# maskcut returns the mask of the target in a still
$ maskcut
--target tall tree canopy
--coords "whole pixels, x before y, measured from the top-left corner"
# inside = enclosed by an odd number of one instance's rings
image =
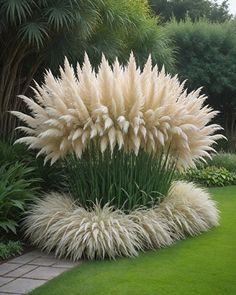
[[[88,53],[94,65],[97,66],[100,61],[102,51],[111,62],[117,55],[122,62],[126,60],[131,50],[133,50],[140,65],[141,65],[151,51],[154,62],[165,63],[166,67],[171,69],[173,64],[172,50],[169,45],[169,40],[163,33],[163,29],[157,25],[157,19],[149,15],[149,8],[146,0],[85,0],[0,0],[0,127],[0,136],[7,136],[16,125],[15,119],[11,117],[7,111],[21,108],[21,103],[16,94],[23,94],[28,91],[33,79],[37,76],[37,81],[41,77],[45,67],[57,68],[63,61],[66,55],[72,63],[83,61],[84,51]]]
[[[149,0],[149,3],[152,9],[156,14],[160,16],[161,20],[165,22],[169,20],[174,17],[177,21],[184,20],[188,16],[193,21],[199,20],[200,18],[204,17],[213,22],[223,22],[230,19],[232,16],[229,12],[228,0],[224,0],[220,5],[216,0]]]

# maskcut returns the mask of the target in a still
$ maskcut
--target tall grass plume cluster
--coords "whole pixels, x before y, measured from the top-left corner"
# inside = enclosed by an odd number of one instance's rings
[[[207,106],[203,106],[207,96],[200,95],[200,89],[189,93],[184,88],[184,83],[180,83],[177,76],[173,77],[165,73],[164,67],[160,72],[156,66],[152,67],[151,56],[147,61],[142,71],[137,65],[132,53],[127,65],[123,66],[116,60],[114,64],[110,65],[104,56],[97,72],[92,67],[86,54],[83,66],[77,65],[76,72],[66,58],[64,69],[60,68],[60,77],[54,77],[50,70],[46,72],[44,85],[40,86],[36,84],[34,100],[23,95],[21,97],[31,111],[31,115],[15,111],[11,112],[28,125],[19,128],[28,135],[21,138],[17,142],[26,143],[30,148],[39,149],[39,154],[46,154],[45,161],[49,160],[53,163],[70,152],[74,152],[77,157],[81,158],[86,149],[94,142],[98,150],[102,153],[108,149],[112,155],[115,148],[122,149],[126,152],[133,151],[137,156],[140,150],[155,154],[165,151],[175,158],[179,167],[194,166],[195,161],[209,156],[209,151],[213,150],[212,145],[221,135],[215,133],[220,127],[215,124],[209,124],[210,120],[218,113]]]
[[[30,239],[34,245],[38,246],[47,251],[55,250],[56,256],[69,258],[73,260],[77,260],[82,258],[93,259],[115,258],[117,256],[134,256],[138,255],[138,251],[148,249],[157,249],[171,245],[177,240],[198,234],[206,231],[210,228],[217,225],[219,216],[214,202],[206,191],[190,183],[178,182],[173,184],[166,198],[160,205],[151,209],[136,209],[127,214],[120,210],[109,206],[109,204],[102,207],[98,204],[94,204],[93,208],[89,210],[82,207],[69,196],[56,193],[50,194],[39,200],[32,206],[31,210],[25,220],[26,234]]]
[[[210,198],[207,192],[189,183],[179,182],[172,184],[175,168],[183,169],[189,167],[195,167],[195,163],[209,157],[216,140],[223,136],[216,132],[221,129],[219,125],[209,122],[218,113],[205,104],[206,96],[200,94],[201,89],[189,93],[177,76],[173,77],[153,65],[150,56],[142,70],[137,65],[132,52],[127,65],[121,65],[117,59],[113,64],[109,64],[104,55],[97,71],[93,69],[86,54],[82,68],[78,63],[76,69],[65,60],[64,69],[60,67],[60,77],[54,77],[50,70],[46,72],[44,85],[34,87],[35,98],[21,97],[30,110],[30,114],[15,111],[11,112],[24,122],[26,126],[19,127],[26,135],[16,141],[27,144],[30,149],[36,149],[52,164],[59,159],[64,159],[63,167],[66,172],[66,180],[70,194],[52,193],[36,201],[25,220],[26,233],[33,243],[48,251],[54,250],[57,256],[69,257],[74,260],[84,257],[91,259],[109,257],[137,255],[139,250],[168,246],[175,241],[207,230],[218,223],[218,212],[214,203]]]

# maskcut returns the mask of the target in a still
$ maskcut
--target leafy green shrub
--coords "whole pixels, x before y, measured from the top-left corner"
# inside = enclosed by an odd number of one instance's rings
[[[64,177],[62,173],[61,162],[57,162],[52,166],[48,163],[44,164],[44,160],[42,156],[36,158],[36,154],[33,150],[28,150],[26,146],[22,144],[14,144],[14,145],[4,141],[0,141],[0,166],[3,165],[13,164],[17,162],[21,163],[28,167],[33,167],[32,176],[36,178],[40,178],[41,179],[40,183],[40,187],[42,191],[58,190],[63,185],[63,181]]]
[[[179,178],[182,179],[195,182],[208,187],[215,186],[224,186],[229,185],[236,184],[236,176],[235,174],[230,172],[226,169],[222,167],[218,168],[219,167],[210,166],[202,169],[193,169],[189,170],[182,174],[181,174]]]
[[[32,174],[35,169],[27,167],[20,163],[16,163],[13,165],[4,165],[0,167],[0,232],[6,233],[11,232],[16,234],[16,229],[19,221],[26,207],[28,201],[32,199],[36,194],[37,187],[36,186],[40,179],[32,178]]]
[[[32,163],[33,160],[34,162],[34,154],[31,150],[30,152],[25,145],[20,144],[16,144],[14,145],[9,143],[5,141],[0,141],[0,165],[13,164],[17,162],[23,163],[27,165]]]
[[[208,160],[208,165],[218,167],[218,168],[223,167],[229,171],[230,172],[236,173],[236,154],[226,153],[220,153],[213,155],[213,156],[211,160]]]
[[[176,65],[178,74],[182,80],[187,80],[186,84],[190,91],[203,86],[203,92],[208,95],[208,103],[215,109],[220,111],[218,118],[219,123],[224,127],[226,135],[228,139],[234,139],[233,145],[235,146],[236,122],[236,114],[235,110],[236,104],[236,36],[235,23],[234,21],[221,24],[217,23],[210,23],[204,20],[192,23],[189,19],[183,22],[178,23],[175,21],[167,25],[167,33],[173,40],[177,48],[176,53],[177,64]]]
[[[9,258],[16,255],[21,254],[22,250],[22,245],[20,241],[10,241],[6,242],[0,242],[0,260],[8,259]]]
[[[84,206],[90,207],[98,201],[102,206],[109,202],[116,207],[129,210],[139,205],[150,206],[157,202],[166,195],[171,185],[172,180],[175,168],[174,164],[168,163],[168,157],[163,155],[158,158],[150,155],[144,152],[140,152],[138,157],[133,153],[127,153],[115,150],[111,158],[111,154],[108,150],[103,154],[97,151],[91,149],[86,152],[81,160],[70,154],[66,159],[65,172],[67,181],[68,189],[73,196]]]

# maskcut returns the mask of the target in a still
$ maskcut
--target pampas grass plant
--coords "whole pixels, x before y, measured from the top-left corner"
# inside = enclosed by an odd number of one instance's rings
[[[102,153],[109,148],[111,155],[115,148],[122,149],[127,152],[133,151],[137,156],[140,150],[155,154],[160,153],[164,150],[177,159],[177,165],[181,167],[194,166],[194,162],[209,156],[209,151],[213,150],[212,145],[221,135],[215,133],[220,127],[215,124],[209,124],[210,120],[218,113],[207,106],[203,106],[207,96],[200,95],[200,89],[189,93],[184,88],[184,83],[180,83],[177,76],[173,77],[165,73],[164,67],[160,72],[156,66],[152,67],[151,56],[147,61],[142,72],[136,63],[132,52],[127,66],[121,66],[117,60],[111,66],[103,55],[97,74],[92,68],[88,57],[86,54],[82,69],[78,63],[76,72],[66,58],[64,69],[60,69],[61,77],[55,78],[49,70],[45,76],[45,83],[41,86],[36,84],[34,100],[25,96],[20,96],[24,101],[31,111],[31,115],[15,111],[11,112],[26,123],[28,127],[23,126],[19,128],[28,135],[21,138],[16,142],[25,143],[32,149],[39,149],[39,154],[46,154],[45,161],[49,160],[53,163],[67,154],[73,152],[79,159],[92,142]]]
[[[172,187],[168,195],[162,203],[158,207],[151,209],[137,209],[127,214],[106,205],[102,207],[98,204],[94,205],[93,209],[87,210],[79,206],[67,195],[61,195],[57,193],[46,195],[43,199],[39,199],[32,207],[30,212],[25,220],[26,234],[34,244],[49,252],[55,249],[55,254],[59,257],[68,257],[73,260],[77,260],[82,257],[90,259],[95,259],[114,258],[117,256],[134,256],[138,255],[138,250],[150,248],[155,249],[171,245],[176,240],[184,238],[189,235],[195,235],[205,231],[218,224],[218,213],[215,202],[211,200],[209,194],[204,190],[197,187],[193,183],[176,182]]]
[[[204,189],[198,187],[194,184],[181,181],[178,181],[173,184],[167,196],[164,200],[156,210],[156,213],[165,216],[167,222],[173,233],[181,238],[185,237],[187,235],[195,235],[201,232],[207,231],[210,228],[218,225],[219,215],[216,204],[211,198],[208,192]]]
[[[26,236],[31,240],[33,244],[38,246],[48,252],[54,250],[57,257],[69,257],[70,259],[77,260],[83,257],[90,259],[98,258],[102,259],[106,257],[111,258],[118,256],[135,256],[139,253],[136,251],[142,248],[142,241],[136,232],[142,232],[142,228],[121,211],[105,205],[102,209],[99,204],[94,204],[93,209],[87,210],[75,204],[70,196],[56,193],[47,194],[43,199],[38,199],[32,207],[24,222],[26,230]]]
[[[165,247],[171,245],[174,241],[168,223],[166,223],[166,218],[160,214],[157,214],[154,209],[137,209],[129,214],[130,218],[142,228],[142,231],[137,232],[137,235],[142,239],[144,248],[150,248],[155,249]]]
[[[21,96],[31,111],[30,115],[15,111],[11,112],[28,125],[19,128],[27,134],[16,142],[25,143],[32,149],[39,149],[38,155],[45,154],[45,162],[50,160],[52,164],[60,158],[65,159],[64,166],[66,168],[69,190],[78,201],[80,206],[69,196],[55,193],[46,196],[35,203],[25,220],[26,233],[33,243],[48,251],[54,250],[58,257],[69,257],[74,260],[84,257],[91,259],[115,258],[117,256],[134,256],[138,254],[138,250],[168,246],[176,240],[205,231],[218,223],[218,212],[207,192],[189,183],[177,182],[170,188],[175,167],[182,168],[195,166],[196,161],[204,161],[204,157],[210,157],[210,152],[215,150],[211,147],[221,135],[216,133],[221,127],[209,121],[218,113],[204,104],[206,97],[200,94],[200,89],[189,93],[184,88],[184,83],[180,83],[177,76],[173,77],[165,73],[164,67],[160,72],[152,63],[150,56],[142,71],[136,64],[132,53],[127,66],[122,66],[117,60],[110,66],[104,55],[97,72],[92,68],[87,54],[82,67],[78,64],[75,71],[66,58],[64,69],[60,68],[60,77],[55,78],[49,70],[45,76],[45,82],[42,86],[36,85],[34,99]]]
[[[74,198],[79,200],[80,204],[85,207],[89,207],[98,200],[102,207],[107,203],[121,209],[126,212],[140,206],[151,207],[161,202],[168,192],[171,185],[175,169],[175,163],[168,160],[167,156],[162,154],[157,157],[141,151],[137,157],[132,151],[128,154],[122,151],[115,150],[112,156],[107,150],[102,154],[94,148],[89,148],[84,154],[82,159],[78,160],[75,155],[66,156],[65,175],[66,183],[69,191]]]

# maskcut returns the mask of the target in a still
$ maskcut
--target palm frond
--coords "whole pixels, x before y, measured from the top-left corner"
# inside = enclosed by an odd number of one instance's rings
[[[32,14],[32,6],[36,5],[35,1],[31,0],[20,0],[22,1],[16,0],[2,0],[0,5],[0,9],[3,9],[5,12],[9,21],[12,23],[16,23],[17,22],[22,23],[28,16]]]
[[[66,27],[68,30],[69,27],[73,22],[74,21],[73,16],[73,11],[71,10],[71,6],[69,5],[64,1],[59,1],[58,5],[53,7],[48,8],[46,12],[46,17],[47,15],[48,22],[57,32],[64,27]]]
[[[25,41],[32,45],[36,45],[38,49],[39,48],[43,45],[48,36],[48,32],[47,27],[45,23],[34,22],[30,22],[25,24],[24,24],[19,31],[19,37],[20,37]]]

